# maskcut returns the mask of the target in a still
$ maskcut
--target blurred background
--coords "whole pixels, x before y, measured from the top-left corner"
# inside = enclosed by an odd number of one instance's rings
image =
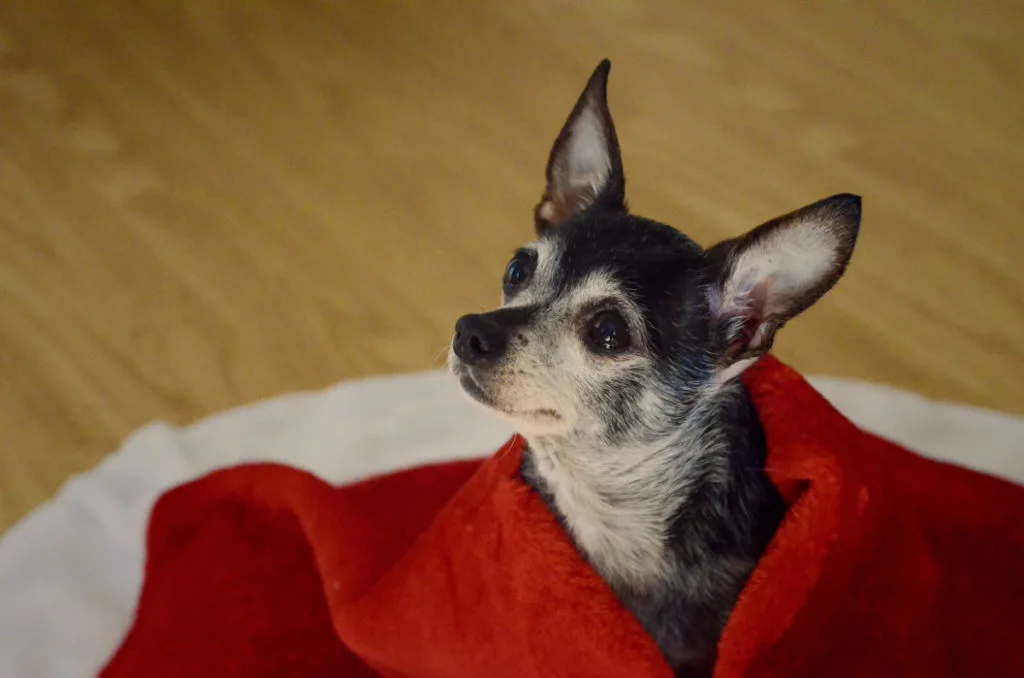
[[[225,408],[294,390],[320,388],[342,379],[439,367],[456,317],[497,303],[503,266],[514,247],[532,236],[532,209],[542,190],[546,153],[591,70],[605,56],[613,61],[610,89],[634,212],[675,225],[706,246],[832,192],[851,191],[865,196],[862,236],[850,270],[835,291],[779,335],[775,353],[803,371],[886,383],[931,397],[1024,413],[1024,3],[915,0],[804,3],[793,0],[675,3],[638,0],[479,2],[164,0],[3,1],[0,5],[0,531],[53,493],[69,475],[92,466],[134,429],[157,418],[182,424]]]

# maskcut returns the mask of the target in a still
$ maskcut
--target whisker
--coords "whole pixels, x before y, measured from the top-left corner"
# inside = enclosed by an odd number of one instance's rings
[[[440,362],[443,364],[447,363],[447,358],[450,348],[450,344],[447,342],[437,350],[433,352],[431,360],[434,364]]]

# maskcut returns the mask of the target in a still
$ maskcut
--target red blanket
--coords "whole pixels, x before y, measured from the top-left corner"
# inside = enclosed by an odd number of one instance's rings
[[[251,465],[218,472],[165,494],[151,515],[145,583],[134,626],[102,675],[107,678],[193,676],[476,678],[670,676],[654,645],[573,549],[540,499],[516,478],[523,442],[515,437],[489,460],[428,466],[336,489],[303,472],[275,465]],[[742,595],[721,640],[716,676],[1024,676],[1024,487],[924,459],[854,427],[790,369],[767,357],[745,377],[767,434],[770,475],[790,505],[785,520]]]

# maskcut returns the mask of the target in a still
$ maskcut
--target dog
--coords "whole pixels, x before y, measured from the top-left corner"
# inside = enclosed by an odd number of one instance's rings
[[[448,365],[468,397],[514,425],[528,444],[520,476],[540,494],[577,549],[652,638],[677,676],[711,674],[719,637],[745,583],[782,519],[785,506],[765,473],[766,441],[748,394],[738,377],[771,348],[776,332],[828,292],[846,271],[858,236],[862,201],[854,194],[837,194],[778,217],[706,250],[678,230],[628,212],[619,144],[607,103],[608,59],[596,68],[553,145],[546,168],[546,187],[533,213],[537,240],[516,251],[504,272],[502,306],[490,312],[466,315],[457,320]]]

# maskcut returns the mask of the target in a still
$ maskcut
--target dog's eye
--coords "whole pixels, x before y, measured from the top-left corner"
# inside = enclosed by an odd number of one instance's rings
[[[508,265],[505,272],[503,280],[503,286],[507,294],[514,290],[526,282],[532,272],[532,258],[526,252],[520,252],[515,255]]]
[[[629,347],[631,341],[628,326],[622,315],[615,311],[602,311],[593,317],[589,325],[587,333],[587,340],[592,349],[604,353],[612,353],[624,350]]]

